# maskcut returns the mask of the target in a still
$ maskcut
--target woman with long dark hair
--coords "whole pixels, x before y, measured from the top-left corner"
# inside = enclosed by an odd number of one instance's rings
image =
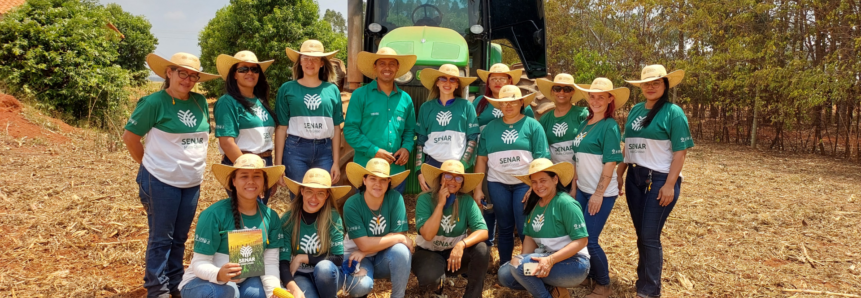
[[[185,243],[196,211],[205,169],[210,127],[206,98],[192,91],[196,83],[216,79],[217,75],[201,72],[199,59],[194,55],[179,52],[175,54],[168,60],[153,54],[147,55],[147,63],[152,71],[165,80],[163,89],[140,99],[126,125],[123,140],[132,158],[140,165],[136,180],[139,186],[139,196],[147,216],[149,237],[147,241],[144,282],[148,298],[179,294],[177,287],[182,278]],[[145,137],[145,146],[140,142]]]
[[[261,157],[270,167],[273,163],[272,158],[273,142],[272,138],[275,128],[275,120],[269,102],[269,86],[264,73],[274,60],[260,62],[255,54],[249,51],[241,51],[232,56],[222,54],[218,56],[216,63],[218,71],[225,81],[225,94],[216,102],[213,110],[216,127],[215,133],[219,143],[219,150],[223,155],[221,164],[232,165],[233,161],[243,154],[255,154]],[[268,203],[270,192],[266,191],[262,198],[264,204]]]
[[[624,163],[620,164],[617,169],[618,177],[622,177],[630,167],[625,180],[619,179],[617,186],[621,189],[624,182],[627,202],[638,239],[637,244],[639,255],[636,286],[637,296],[643,298],[660,297],[663,256],[662,246],[660,238],[663,227],[678,199],[682,180],[681,173],[686,158],[686,150],[694,146],[686,116],[680,106],[669,102],[669,89],[679,84],[684,77],[684,70],[678,70],[668,74],[662,65],[649,65],[642,70],[641,79],[627,82],[642,89],[646,101],[635,105],[629,113],[623,136],[624,144]]]
[[[283,244],[281,238],[280,220],[277,213],[266,206],[258,203],[258,197],[265,191],[274,185],[283,173],[283,166],[267,167],[262,158],[253,154],[245,154],[238,157],[232,166],[217,164],[212,166],[213,177],[229,191],[229,197],[213,204],[202,211],[196,225],[195,236],[194,254],[179,286],[182,296],[212,298],[220,297],[263,298],[272,296],[275,288],[280,288],[278,261],[279,257],[279,249]],[[244,229],[259,231],[262,235],[264,272],[262,276],[240,278],[244,268],[239,264],[230,262],[229,232]],[[287,289],[296,297],[304,297],[295,282],[287,282]]]
[[[416,169],[419,173],[418,180],[422,190],[427,192],[430,188],[421,172],[422,164],[426,163],[438,168],[445,160],[457,160],[464,164],[470,164],[476,147],[479,129],[474,108],[468,101],[462,98],[464,89],[477,78],[467,77],[461,77],[458,68],[451,64],[443,64],[438,70],[429,68],[421,71],[421,83],[430,90],[428,101],[421,105],[417,118],[416,129],[417,144],[416,157]]]
[[[608,261],[605,252],[599,244],[599,237],[608,219],[619,193],[615,168],[623,159],[620,143],[620,134],[618,124],[613,117],[613,110],[624,105],[630,94],[630,89],[623,87],[614,89],[611,80],[604,78],[596,78],[591,85],[577,85],[578,93],[587,94],[589,106],[587,120],[582,122],[578,129],[579,133],[573,141],[574,160],[576,165],[576,199],[581,207],[589,237],[588,246],[591,268],[588,276],[596,282],[591,294],[586,298],[605,298],[611,295]]]
[[[522,212],[528,219],[523,230],[525,236],[523,241],[521,254],[499,268],[498,281],[503,286],[514,289],[526,290],[534,297],[570,297],[567,288],[575,287],[585,279],[589,269],[589,253],[586,247],[588,242],[586,225],[583,218],[580,206],[565,190],[564,186],[571,182],[574,175],[574,168],[571,163],[563,162],[555,164],[549,159],[540,158],[530,162],[528,174],[515,177],[531,187],[531,193]]]
[[[330,60],[339,51],[325,52],[323,44],[316,40],[306,40],[298,51],[287,48],[287,55],[293,63],[293,81],[286,82],[279,88],[276,99],[276,107],[278,118],[278,124],[275,134],[275,164],[282,164],[286,166],[286,177],[295,181],[301,180],[306,171],[311,168],[322,168],[330,172],[333,182],[340,181],[340,148],[341,130],[340,125],[344,120],[344,116],[339,89],[334,83],[336,76]]]

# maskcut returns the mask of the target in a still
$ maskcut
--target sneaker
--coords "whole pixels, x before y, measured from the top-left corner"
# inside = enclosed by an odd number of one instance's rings
[[[608,298],[613,293],[608,284],[607,286],[596,284],[592,291],[589,295],[585,296],[587,298]]]
[[[567,288],[559,287],[555,287],[551,292],[552,297],[555,298],[570,298],[570,296],[569,292]]]

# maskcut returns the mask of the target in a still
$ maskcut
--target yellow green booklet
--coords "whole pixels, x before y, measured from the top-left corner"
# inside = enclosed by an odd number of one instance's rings
[[[241,265],[242,271],[239,278],[245,278],[264,275],[264,266],[263,253],[264,251],[262,229],[244,229],[242,230],[236,230],[228,232],[229,256],[229,262]]]

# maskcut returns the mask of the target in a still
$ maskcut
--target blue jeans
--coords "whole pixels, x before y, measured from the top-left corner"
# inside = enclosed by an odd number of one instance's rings
[[[344,284],[345,278],[341,272],[340,267],[328,260],[323,260],[315,265],[314,272],[310,274],[297,272],[294,280],[301,290],[303,291],[306,298],[332,297],[336,297],[338,289]]]
[[[482,211],[482,215],[484,219],[488,229],[488,239],[484,241],[488,248],[492,247],[495,239],[496,230],[496,216],[493,210],[485,210],[479,206]],[[485,197],[483,201],[489,204],[492,204],[489,197],[488,184],[486,177],[485,176],[482,186]]]
[[[588,234],[588,243],[587,248],[590,255],[591,266],[589,276],[599,284],[606,286],[610,284],[608,261],[605,253],[599,243],[599,237],[609,217],[618,196],[604,197],[600,210],[594,216],[589,214],[588,209],[588,202],[592,195],[584,192],[582,192],[578,187],[576,195],[576,200],[581,206]]]
[[[231,286],[227,284],[222,285],[203,280],[199,278],[195,278],[183,286],[181,293],[182,297],[197,298],[235,298],[235,289]],[[260,277],[251,277],[245,279],[243,282],[236,285],[239,290],[239,297],[244,298],[267,298]]]
[[[637,294],[643,297],[657,297],[661,295],[661,282],[663,259],[663,254],[661,240],[661,233],[668,217],[678,200],[681,180],[677,180],[674,189],[674,199],[669,205],[662,207],[657,199],[659,191],[664,185],[667,178],[667,174],[656,172],[643,167],[629,167],[625,183],[627,202],[637,237],[637,246],[639,254],[639,259],[637,267],[638,279],[636,283]],[[651,188],[649,189],[649,180],[651,180]],[[651,172],[651,179],[647,178]]]
[[[200,191],[200,186],[185,188],[179,188],[163,183],[153,176],[141,164],[136,180],[139,185],[139,194],[140,200],[146,212],[149,231],[145,261],[144,286],[147,290],[148,297],[155,297],[176,290],[184,273],[183,260],[185,245],[191,225],[196,213]]]
[[[545,257],[549,255],[545,253],[541,254],[533,254],[525,254],[522,262],[516,267],[507,262],[501,266],[498,272],[498,280],[501,285],[508,288],[519,290],[527,290],[533,297],[544,298],[552,298],[550,291],[555,287],[573,288],[579,285],[586,277],[589,271],[589,258],[581,255],[577,255],[561,261],[553,265],[548,276],[541,278],[533,276],[527,276],[523,274],[523,262],[537,262],[530,259],[533,257]]]
[[[524,237],[523,230],[526,216],[523,214],[524,206],[522,200],[529,187],[526,183],[521,183],[510,185],[498,182],[488,182],[488,195],[493,205],[494,212],[497,222],[499,232],[498,239],[498,251],[501,265],[511,260],[514,247],[514,236],[515,229],[522,243]]]
[[[407,284],[409,280],[411,259],[412,257],[409,249],[403,244],[399,243],[379,252],[374,256],[364,258],[361,262],[361,268],[367,271],[367,276],[351,275],[347,275],[345,283],[351,297],[360,297],[366,295],[372,291],[375,278],[384,279],[391,279],[391,298],[400,298],[404,297]],[[345,254],[345,258],[350,257]]]
[[[268,205],[269,197],[270,199],[272,189],[270,189],[264,192],[264,196],[261,200],[264,205]],[[269,167],[273,166],[273,160],[271,156],[269,157],[262,157],[267,167]],[[222,165],[233,166],[233,162],[231,162],[229,158],[225,155],[222,160],[221,163]],[[224,190],[227,192],[228,196],[230,195],[230,191],[226,189]]]
[[[300,183],[308,169],[313,168],[320,168],[330,172],[333,164],[332,151],[332,139],[306,139],[299,137],[290,135],[286,138],[283,152],[282,163],[285,167],[285,175],[289,178]]]

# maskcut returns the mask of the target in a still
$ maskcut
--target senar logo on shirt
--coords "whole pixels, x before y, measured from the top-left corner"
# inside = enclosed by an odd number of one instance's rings
[[[556,137],[563,137],[566,132],[567,132],[568,128],[568,124],[564,122],[559,122],[561,123],[557,123],[553,126],[552,131]]]
[[[635,131],[640,131],[643,127],[642,125],[644,121],[646,118],[646,116],[639,116],[633,121],[632,122],[632,129]]]
[[[450,142],[451,140],[451,136],[449,135],[443,135],[445,136],[435,137],[434,139],[434,143],[445,142]]]
[[[455,221],[453,220],[452,219],[452,215],[443,216],[440,225],[443,229],[445,233],[449,233],[453,230],[456,225]]]
[[[304,102],[309,110],[316,110],[320,105],[322,101],[321,97],[318,93],[317,95],[306,94],[304,97]]]
[[[197,125],[197,120],[193,113],[189,110],[185,110],[185,111],[180,110],[177,115],[180,121],[184,124],[189,127],[193,127]]]
[[[501,118],[503,115],[502,111],[496,108],[495,107],[492,111],[492,115],[496,118]]]
[[[533,219],[532,223],[532,227],[535,232],[540,232],[541,228],[542,229],[544,222],[544,214],[539,214]]]
[[[267,121],[268,120],[268,116],[261,107],[262,106],[254,106],[252,109],[252,110],[257,117],[261,120],[263,121]]]
[[[440,126],[447,126],[452,118],[452,112],[450,111],[441,111],[437,114],[436,119]]]
[[[302,237],[300,244],[301,249],[307,254],[317,254],[317,253],[321,246],[321,244],[317,232],[312,235],[306,235]]]
[[[376,235],[382,234],[386,227],[386,219],[381,215],[374,216],[370,221],[369,228],[372,233]]]
[[[572,143],[573,146],[579,146],[580,143],[585,136],[587,134],[584,132],[580,132],[575,138]]]
[[[511,129],[503,132],[502,137],[501,136],[502,140],[505,144],[510,144],[514,143],[517,139],[519,135],[517,131],[515,129]]]

